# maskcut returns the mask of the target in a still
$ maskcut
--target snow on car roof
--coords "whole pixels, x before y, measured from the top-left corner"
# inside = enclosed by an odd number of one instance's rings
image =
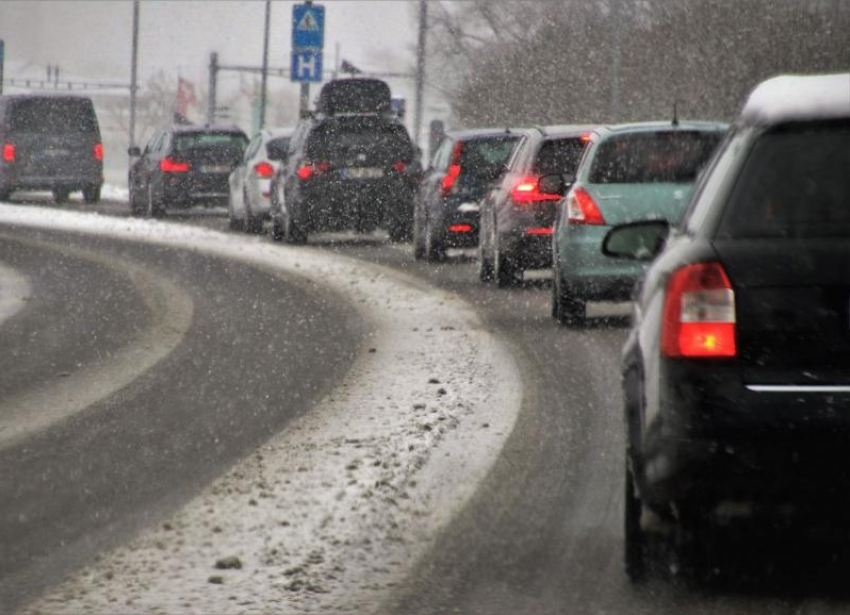
[[[794,75],[786,75],[775,77],[761,83],[753,90],[743,108],[742,117],[745,121],[771,124],[788,121],[850,117],[850,73],[804,76]]]

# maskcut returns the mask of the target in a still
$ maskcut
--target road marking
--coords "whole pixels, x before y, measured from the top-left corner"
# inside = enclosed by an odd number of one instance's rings
[[[31,295],[31,286],[27,278],[22,274],[16,270],[0,262],[0,326],[6,320],[10,318],[25,306]]]
[[[27,437],[81,411],[113,394],[136,379],[174,351],[180,344],[192,321],[193,305],[191,297],[174,283],[142,267],[114,257],[105,257],[90,251],[15,237],[15,241],[53,250],[109,268],[130,280],[152,314],[151,325],[132,342],[99,362],[82,368],[37,390],[27,391],[13,397],[0,400],[0,451]]]

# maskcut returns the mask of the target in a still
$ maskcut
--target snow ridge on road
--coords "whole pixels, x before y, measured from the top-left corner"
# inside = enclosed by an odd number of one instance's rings
[[[472,308],[457,296],[386,268],[310,248],[291,248],[181,225],[5,206],[0,206],[0,222],[92,233],[194,249],[302,279],[344,296],[375,331],[346,378],[317,406],[217,480],[173,516],[77,574],[27,610],[33,613],[155,613],[208,612],[357,613],[378,612],[394,586],[401,582],[439,530],[465,504],[498,455],[522,405],[519,370],[504,345],[488,331]]]
[[[16,270],[0,262],[0,324],[12,316],[25,306],[31,295],[31,287],[29,282],[26,277]]]

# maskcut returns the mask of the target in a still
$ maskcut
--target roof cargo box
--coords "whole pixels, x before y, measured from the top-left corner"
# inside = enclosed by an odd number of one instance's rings
[[[392,114],[391,94],[389,86],[382,80],[361,78],[335,80],[327,83],[322,87],[319,97],[317,108],[318,112],[327,116],[350,114]]]

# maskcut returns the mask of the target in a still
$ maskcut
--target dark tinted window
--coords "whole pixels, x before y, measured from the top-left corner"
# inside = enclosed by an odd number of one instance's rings
[[[535,170],[540,176],[566,173],[575,174],[586,146],[585,142],[579,138],[570,138],[566,139],[548,140],[543,143],[535,163]]]
[[[52,134],[83,133],[98,133],[94,110],[90,101],[85,99],[61,99],[41,98],[15,101],[11,106],[9,120],[11,130],[16,132],[29,133]]]
[[[209,133],[196,133],[178,134],[175,139],[175,147],[178,152],[183,152],[198,148],[211,147],[229,147],[243,149],[246,145],[248,140],[242,133],[222,132],[211,132]]]
[[[496,170],[502,170],[507,163],[519,138],[515,136],[499,136],[487,138],[478,138],[465,141],[461,144],[460,159],[460,165],[464,174],[481,175],[491,174]]]
[[[762,136],[754,146],[742,169],[729,201],[720,229],[720,235],[727,237],[850,237],[850,123],[823,125],[815,130],[796,126]]]
[[[310,136],[307,145],[307,157],[314,161],[324,161],[338,165],[387,164],[401,160],[409,163],[413,157],[413,148],[406,130],[403,126],[393,124],[366,122],[338,122],[334,121],[317,127]]]
[[[269,158],[276,160],[282,160],[286,157],[290,142],[290,137],[280,137],[269,141],[266,145],[266,153]]]
[[[694,181],[698,173],[708,160],[722,137],[721,133],[674,131],[664,132],[648,132],[613,136],[599,145],[590,174],[590,182],[601,184],[624,183],[689,183]]]

